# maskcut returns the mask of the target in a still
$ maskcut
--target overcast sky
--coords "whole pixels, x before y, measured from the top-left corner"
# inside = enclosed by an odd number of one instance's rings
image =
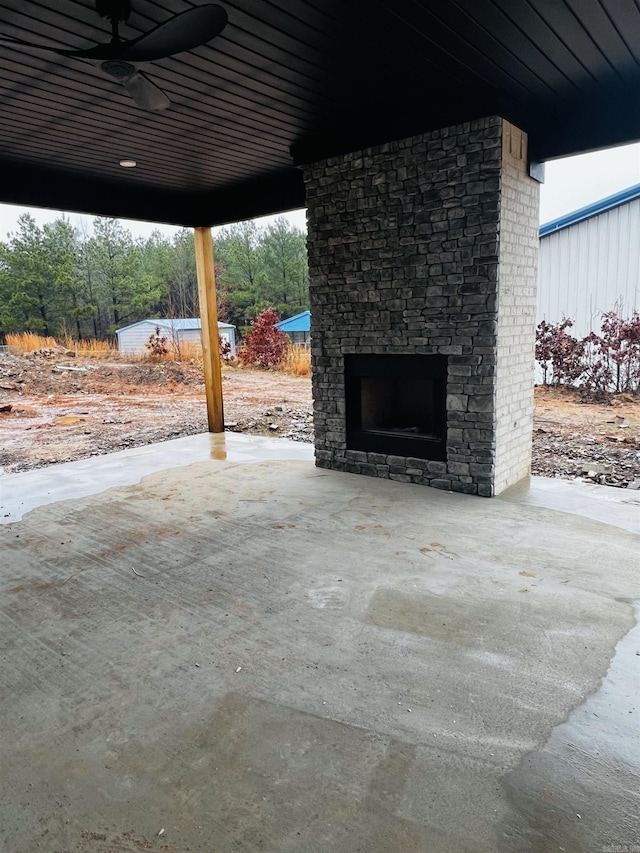
[[[563,159],[547,163],[545,181],[541,188],[540,223],[544,223],[640,182],[640,144],[633,144],[613,149]],[[0,205],[0,240],[4,240],[8,233],[15,230],[18,216],[28,208],[9,205]],[[135,236],[147,237],[156,228],[167,235],[176,231],[175,227],[122,220]],[[56,218],[60,212],[38,209],[30,209],[38,223],[43,224]],[[291,222],[302,229],[306,227],[304,211],[300,210],[285,214]],[[82,217],[70,213],[71,221],[79,225]],[[257,221],[262,224],[271,221],[276,217],[266,217]]]
[[[549,162],[545,165],[545,182],[541,189],[540,222],[544,223],[640,182],[640,144],[633,144]]]

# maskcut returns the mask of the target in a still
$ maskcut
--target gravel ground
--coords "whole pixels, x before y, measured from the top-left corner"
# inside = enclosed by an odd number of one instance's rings
[[[532,472],[537,475],[582,480],[589,482],[625,488],[640,488],[640,398],[632,395],[620,395],[605,404],[582,403],[577,393],[569,389],[537,388],[533,441]]]
[[[10,473],[73,460],[205,431],[206,417],[201,368],[196,362],[152,364],[65,358],[61,355],[20,357],[0,354],[0,469]],[[606,404],[583,404],[576,393],[567,389],[537,388],[533,444],[533,474],[625,487],[640,487],[640,398],[624,394]],[[281,373],[224,368],[223,381],[226,427],[231,431],[279,436],[310,443],[313,439],[311,390],[309,378],[287,376]]]

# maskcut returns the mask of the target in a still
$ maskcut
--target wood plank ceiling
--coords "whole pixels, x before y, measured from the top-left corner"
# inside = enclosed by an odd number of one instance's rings
[[[171,107],[162,113],[145,112],[95,63],[0,43],[0,201],[188,224],[214,224],[304,205],[303,187],[297,164],[496,111],[517,122],[530,133],[533,157],[541,159],[640,138],[640,0],[305,0],[218,0],[228,13],[229,23],[217,39],[188,53],[146,64],[141,69],[170,96]],[[93,0],[0,0],[0,36],[58,47],[78,48],[109,40],[109,24],[96,13]],[[130,39],[198,3],[181,0],[132,0],[133,12],[121,35]],[[137,168],[125,171],[118,163],[123,158],[136,159]]]

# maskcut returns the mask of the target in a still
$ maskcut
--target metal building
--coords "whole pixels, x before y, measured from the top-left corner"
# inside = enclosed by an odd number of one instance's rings
[[[201,344],[201,320],[197,318],[177,318],[173,319],[145,319],[116,330],[119,354],[143,354],[148,351],[145,346],[158,327],[162,335],[167,337],[169,343],[192,343]],[[220,337],[231,345],[231,356],[236,354],[235,325],[219,322],[218,325]]]
[[[310,343],[310,335],[311,313],[307,310],[279,322],[275,324],[276,328],[286,334],[293,345],[306,345]]]
[[[542,320],[555,323],[566,317],[574,320],[573,335],[584,338],[590,331],[599,332],[602,312],[613,311],[628,319],[640,306],[640,183],[541,226],[538,281],[538,323]]]

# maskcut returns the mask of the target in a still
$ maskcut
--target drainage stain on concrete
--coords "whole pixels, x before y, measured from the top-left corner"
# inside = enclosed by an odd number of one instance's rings
[[[382,735],[238,693],[229,693],[217,702],[213,716],[186,730],[184,740],[173,745],[163,761],[180,764],[179,773],[173,766],[171,785],[157,785],[149,794],[167,826],[172,826],[172,836],[210,853],[234,850],[321,851],[330,850],[387,853],[425,849],[424,827],[396,815],[416,749]],[[148,776],[150,768],[140,771],[141,751],[135,747],[131,753],[125,749],[116,768],[119,773]],[[165,771],[156,766],[152,775],[161,780]]]
[[[188,760],[194,761],[188,791],[176,791],[178,800],[182,799],[181,812],[197,823],[202,815],[209,814],[220,833],[217,839],[220,849],[253,849],[268,838],[272,849],[305,849],[305,843],[317,833],[321,837],[332,827],[351,823],[365,795],[370,772],[384,758],[386,740],[338,723],[231,692],[219,702],[213,717],[189,733],[188,740],[195,748]],[[194,784],[193,769],[201,777],[202,785]]]
[[[503,653],[508,655],[549,657],[554,647],[562,641],[567,667],[569,659],[592,653],[591,670],[596,657],[601,664],[605,650],[596,640],[602,631],[610,635],[612,626],[619,621],[619,605],[609,599],[595,599],[588,591],[557,586],[549,596],[550,590],[516,600],[496,594],[494,598],[477,596],[471,584],[467,593],[456,585],[436,587],[443,592],[428,592],[414,583],[412,588],[381,587],[374,592],[369,604],[366,619],[376,625],[398,631],[414,633],[434,640],[468,647],[472,651]],[[555,626],[563,626],[562,637],[556,636]],[[567,620],[567,612],[571,612],[571,620]]]
[[[368,619],[379,626],[423,635],[437,640],[464,642],[477,634],[478,630],[487,624],[486,619],[478,619],[480,602],[472,601],[454,600],[443,596],[406,592],[391,588],[381,588],[374,593],[368,611]]]
[[[214,703],[211,715],[179,732],[155,732],[153,738],[146,732],[114,732],[104,753],[92,751],[77,759],[77,773],[68,772],[65,809],[50,816],[45,831],[18,848],[25,853],[43,849],[79,853],[112,853],[137,849],[202,853],[266,850],[288,853],[337,851],[341,853],[391,853],[428,850],[428,831],[419,821],[401,815],[407,781],[415,756],[415,747],[388,736],[231,691]],[[85,811],[92,791],[99,794],[99,807]],[[157,835],[161,828],[167,829],[162,838]]]
[[[499,851],[526,853],[582,853],[586,851],[640,851],[640,623],[636,625],[618,644],[607,674],[598,690],[570,714],[567,720],[555,728],[544,746],[525,756],[515,770],[506,776],[503,783],[513,813],[503,824],[498,837]],[[635,797],[638,807],[629,811],[629,793]],[[640,619],[640,606],[636,606],[636,618]]]

